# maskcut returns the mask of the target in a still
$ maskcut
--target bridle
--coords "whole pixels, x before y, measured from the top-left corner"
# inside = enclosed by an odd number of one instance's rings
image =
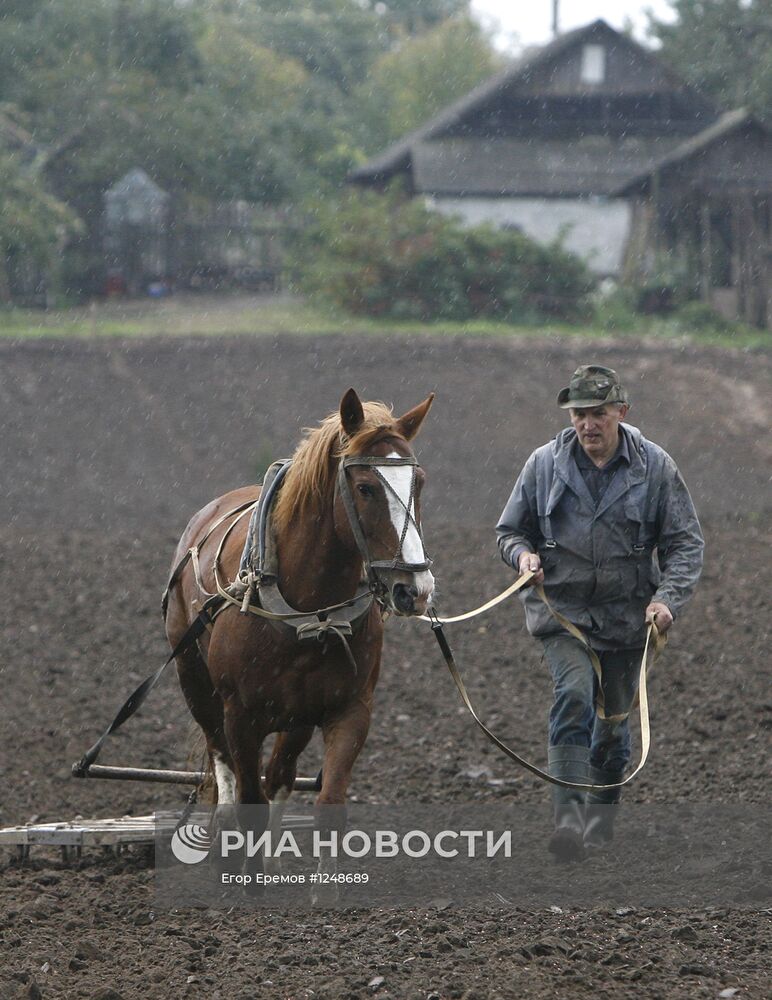
[[[256,502],[245,503],[218,518],[199,542],[188,551],[172,572],[162,603],[165,615],[169,591],[178,582],[183,568],[192,560],[197,583],[207,597],[199,612],[162,666],[131,694],[100,738],[72,768],[76,776],[86,776],[109,736],[137,711],[171,662],[197,640],[227,605],[236,605],[244,613],[250,612],[274,622],[309,621],[298,626],[298,637],[311,636],[324,640],[331,635],[338,637],[356,676],[357,666],[346,637],[352,633],[352,622],[335,620],[334,613],[373,599],[389,611],[388,587],[378,572],[393,570],[415,573],[427,571],[432,562],[427,557],[422,563],[408,563],[402,558],[404,545],[411,523],[415,528],[423,545],[421,529],[413,513],[418,465],[415,457],[348,456],[340,458],[334,494],[340,495],[366,572],[368,585],[347,601],[313,612],[274,613],[249,603],[250,589],[246,594],[223,588],[217,576],[217,563],[228,534],[244,515],[255,508]],[[649,625],[639,673],[639,701],[641,725],[642,751],[640,762],[633,772],[620,782],[602,786],[570,782],[553,776],[529,762],[508,747],[486,727],[473,707],[443,630],[443,624],[475,617],[502,602],[529,582],[534,575],[529,570],[500,594],[480,607],[449,619],[440,619],[432,608],[418,619],[430,622],[443,656],[464,703],[477,724],[491,742],[511,759],[538,777],[555,785],[589,791],[607,790],[625,785],[641,771],[647,758],[650,742],[646,677],[649,648],[653,646],[655,659],[665,641],[653,622]],[[406,513],[394,559],[372,560],[353,499],[346,471],[351,466],[370,466],[384,486],[397,500]],[[198,549],[218,526],[237,514],[221,540],[214,561],[217,594],[209,594],[203,589],[198,562]],[[378,467],[409,466],[413,469],[407,505]],[[587,647],[596,673],[601,674],[600,664],[586,637],[569,621],[552,607],[539,585],[537,594],[561,626]],[[361,618],[369,610],[367,604],[357,616]]]
[[[425,556],[426,552],[421,528],[414,514],[418,464],[415,457],[345,456],[340,459],[335,488],[335,496],[341,498],[356,545],[362,559],[370,592],[381,605],[390,604],[389,588],[378,571],[400,571],[413,574],[427,571],[433,563],[426,557],[423,562],[411,563],[403,559],[403,548],[411,525],[416,529]],[[397,550],[393,558],[376,560],[371,558],[366,538],[353,499],[347,469],[354,466],[370,467],[383,486],[387,497],[391,494],[405,513],[404,523],[400,532]],[[379,468],[412,467],[412,473],[407,504]]]
[[[333,636],[338,638],[356,676],[358,666],[347,641],[357,621],[364,621],[374,600],[386,611],[393,610],[388,587],[378,573],[382,571],[424,572],[432,563],[428,558],[420,563],[408,563],[403,558],[403,549],[411,524],[416,528],[423,547],[421,528],[413,514],[418,466],[415,457],[348,456],[340,458],[334,496],[340,495],[367,577],[367,586],[362,585],[352,598],[312,612],[300,612],[289,608],[285,611],[275,612],[251,603],[255,582],[234,581],[226,589],[219,577],[218,563],[227,538],[242,518],[254,511],[258,501],[248,501],[221,515],[196,544],[188,550],[173,570],[162,599],[162,609],[165,617],[171,589],[178,584],[185,566],[191,561],[199,590],[206,598],[196,616],[163,664],[131,694],[100,738],[73,767],[73,775],[84,777],[95,762],[107,738],[136,712],[159,681],[166,668],[207,630],[211,629],[216,618],[227,607],[236,605],[243,613],[251,613],[274,623],[295,623],[298,638],[315,638],[324,641]],[[383,485],[398,501],[405,512],[405,520],[400,535],[397,551],[391,560],[371,560],[367,543],[354,503],[346,470],[353,465],[371,467]],[[209,593],[204,587],[199,564],[199,550],[215,530],[233,518],[220,540],[213,561],[216,594]],[[413,470],[407,505],[378,467],[410,466]]]

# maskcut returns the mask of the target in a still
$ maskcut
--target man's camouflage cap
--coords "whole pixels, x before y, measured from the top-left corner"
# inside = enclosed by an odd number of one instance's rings
[[[557,401],[560,408],[584,408],[595,407],[614,402],[629,403],[628,398],[616,372],[612,369],[599,365],[582,365],[574,373],[568,386],[560,391]]]

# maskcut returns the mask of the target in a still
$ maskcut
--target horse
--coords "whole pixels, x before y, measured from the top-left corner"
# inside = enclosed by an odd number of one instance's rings
[[[323,641],[302,641],[258,614],[242,614],[236,602],[225,607],[199,639],[176,657],[177,674],[188,708],[205,736],[209,771],[215,773],[217,804],[270,805],[268,827],[276,834],[281,828],[281,816],[296,779],[297,760],[319,726],[324,742],[320,789],[314,805],[317,817],[324,806],[338,807],[336,824],[344,824],[346,795],[354,764],[367,738],[381,659],[384,618],[389,614],[412,616],[426,613],[435,588],[420,529],[420,498],[425,477],[410,448],[434,399],[433,394],[398,419],[384,403],[365,402],[350,388],[335,411],[303,434],[269,515],[278,557],[278,588],[286,603],[303,613],[352,601],[366,571],[371,601],[346,642],[332,634]],[[166,617],[166,634],[173,650],[195,618],[207,596],[217,587],[216,570],[235,580],[247,534],[247,519],[235,513],[260,497],[261,486],[246,486],[215,499],[192,517],[179,542],[172,565],[178,565],[193,547],[200,547],[170,588]],[[263,781],[261,763],[263,742],[275,732],[275,743]]]

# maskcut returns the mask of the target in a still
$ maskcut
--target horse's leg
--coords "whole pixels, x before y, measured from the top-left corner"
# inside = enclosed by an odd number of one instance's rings
[[[269,823],[272,844],[276,844],[281,836],[282,822],[287,802],[293,790],[297,771],[297,761],[313,735],[314,727],[309,726],[278,733],[275,742],[271,758],[266,770],[265,791],[270,800]],[[277,874],[281,873],[281,858],[265,858],[265,873]]]
[[[181,688],[192,716],[203,731],[206,741],[210,768],[215,774],[218,804],[235,803],[235,779],[224,729],[224,713],[222,699],[213,686],[204,660],[196,647],[191,647],[176,658],[177,671]]]
[[[261,773],[262,746],[267,734],[266,729],[255,716],[244,708],[236,696],[226,698],[224,705],[225,734],[235,774],[236,786],[236,802],[241,809],[238,819],[244,833],[251,832],[257,842],[268,828],[268,810],[269,802],[262,785]],[[253,857],[244,854],[243,874],[254,876],[263,870],[263,855],[261,850]],[[259,807],[248,810],[243,808],[248,806]]]
[[[210,854],[210,862],[214,867],[218,881],[224,874],[239,875],[242,870],[241,859],[224,859],[221,855],[222,831],[234,828],[235,824],[236,780],[225,731],[223,699],[213,686],[205,661],[195,645],[178,656],[176,661],[179,681],[191,714],[204,733],[208,752],[209,772],[215,775],[217,794],[216,808],[212,812],[209,824],[209,831],[215,848]]]
[[[345,799],[354,764],[365,743],[369,729],[372,702],[369,698],[356,700],[340,715],[322,726],[325,748],[322,771],[322,788],[315,804],[315,824],[325,840],[335,831],[339,842],[345,830],[346,818]],[[337,883],[323,880],[337,871],[337,860],[330,851],[326,850],[320,854],[318,870],[321,879],[312,892],[312,902],[317,905],[328,905],[337,901],[339,894]]]
[[[236,802],[241,805],[268,805],[268,799],[262,786],[261,771],[262,745],[267,734],[254,715],[245,710],[235,696],[226,699],[224,706],[225,735],[233,766],[236,783]]]
[[[361,698],[351,703],[343,713],[324,723],[322,729],[325,746],[322,787],[316,802],[317,807],[324,806],[344,806],[347,790],[354,764],[365,743],[369,729],[372,703],[370,699]]]

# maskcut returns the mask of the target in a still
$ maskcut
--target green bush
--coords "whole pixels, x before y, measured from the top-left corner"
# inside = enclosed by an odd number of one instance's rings
[[[740,325],[739,321],[733,323],[719,313],[707,303],[702,301],[690,301],[681,306],[672,316],[672,320],[679,330],[684,333],[731,333]]]
[[[318,206],[298,236],[293,251],[294,272],[300,291],[324,298],[352,313],[401,320],[461,320],[481,318],[523,323],[555,318],[571,321],[586,316],[593,282],[583,262],[557,245],[541,246],[519,232],[498,230],[488,226],[467,228],[426,208],[419,200],[407,200],[399,190],[384,193],[352,191],[335,203]]]
[[[593,324],[603,331],[611,333],[634,330],[640,323],[640,318],[634,307],[634,294],[627,289],[616,286],[609,292],[595,297],[593,301]]]

